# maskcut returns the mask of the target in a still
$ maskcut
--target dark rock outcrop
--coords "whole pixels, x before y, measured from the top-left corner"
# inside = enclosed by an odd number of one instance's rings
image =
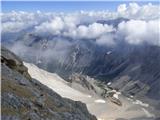
[[[63,98],[50,89],[40,83],[36,80],[31,78],[27,71],[27,69],[23,64],[21,60],[11,52],[6,49],[2,47],[1,61],[2,73],[2,87],[1,92],[2,98],[1,102],[2,120],[96,120],[96,117],[95,117],[89,113],[86,107],[86,105],[78,101],[73,101],[69,99]]]

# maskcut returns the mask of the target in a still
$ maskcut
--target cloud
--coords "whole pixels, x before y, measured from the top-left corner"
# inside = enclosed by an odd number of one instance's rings
[[[5,32],[6,25],[10,24],[6,22],[13,22],[14,25],[17,21],[20,24],[24,24],[29,23],[35,21],[33,22],[37,23],[32,25],[42,24],[44,25],[47,21],[51,22],[56,17],[57,21],[61,22],[61,20],[65,22],[65,24],[74,27],[74,25],[76,25],[86,23],[92,23],[97,21],[98,20],[102,20],[113,19],[121,17],[125,18],[141,20],[154,20],[159,18],[160,14],[159,7],[158,5],[154,5],[150,3],[144,5],[140,5],[136,3],[129,3],[128,5],[126,4],[121,4],[118,6],[117,7],[117,11],[113,12],[107,10],[107,8],[103,11],[84,11],[68,13],[64,13],[46,12],[46,13],[38,11],[34,13],[31,12],[19,11],[18,12],[14,11],[7,13],[1,13],[3,26]],[[15,25],[16,29],[18,28]],[[21,27],[19,24],[18,27],[19,25],[21,29]]]
[[[10,21],[2,23],[2,33],[12,33],[19,32],[23,30],[27,30],[26,29],[31,27],[37,24],[37,23],[33,21],[34,22],[28,22],[16,21],[12,22],[14,21]]]
[[[109,32],[113,32],[114,30],[113,26],[112,26],[105,24],[105,25],[98,23],[94,23],[92,24],[88,25],[90,26],[81,25],[74,29],[72,29],[64,33],[65,36],[69,36],[73,38],[82,39],[95,39],[99,37],[104,34],[108,33]]]
[[[1,13],[2,29],[2,33],[9,32],[19,32],[23,30],[27,29],[31,27],[33,27],[47,20],[49,20],[53,18],[54,14],[52,13],[53,14],[47,13],[42,13],[38,12],[34,13],[30,12],[18,11],[11,11],[13,12],[5,13]]]
[[[40,35],[48,34],[53,35],[60,35],[70,37],[74,39],[95,39],[106,33],[114,31],[114,30],[113,26],[105,24],[105,25],[99,23],[93,22],[95,23],[91,23],[87,26],[88,25],[78,25],[79,23],[77,20],[76,22],[77,18],[75,17],[69,16],[65,16],[63,17],[56,17],[52,20],[50,21],[46,21],[42,23],[39,25],[35,26],[35,32]]]
[[[24,29],[25,29],[25,24],[22,22],[6,22],[2,24],[2,32],[18,32]]]
[[[65,63],[66,61],[67,56],[68,58],[68,53],[70,49],[68,48],[71,48],[72,43],[68,42],[70,41],[63,40],[60,38],[58,39],[54,39],[50,41],[47,41],[43,40],[44,43],[41,42],[41,47],[32,47],[26,46],[26,44],[22,41],[18,41],[10,47],[11,51],[12,51],[23,58],[27,58],[26,57],[30,60],[35,62],[36,63],[37,63],[42,60],[45,60],[46,63],[52,63],[53,61],[57,61],[61,63]],[[47,49],[44,49],[44,46],[47,46]]]
[[[138,44],[147,43],[156,45],[160,45],[160,40],[159,31],[160,21],[158,20],[148,21],[148,22],[140,20],[131,20],[127,22],[123,22],[118,25],[117,36],[120,37],[120,36],[127,42],[131,44]]]
[[[136,19],[147,20],[158,19],[160,15],[159,7],[158,5],[154,5],[150,3],[146,4],[141,6],[136,3],[129,3],[128,7],[126,4],[122,4],[117,7],[117,12],[119,17],[122,17],[132,19]]]
[[[97,44],[102,45],[115,45],[117,40],[122,39],[130,44],[141,44],[146,42],[150,44],[159,45],[159,22],[160,11],[159,10],[158,5],[153,5],[150,3],[143,5],[139,5],[136,3],[131,3],[127,4],[122,4],[117,7],[117,11],[111,12],[106,10],[102,11],[82,11],[70,13],[54,13],[50,12],[46,13],[38,11],[34,13],[30,12],[19,11],[17,12],[13,11],[9,13],[1,13],[2,19],[2,33],[9,33],[20,32],[24,30],[31,30],[28,32],[42,36],[49,35],[53,36],[56,35],[64,37],[69,37],[75,40],[80,39],[90,39],[95,40]],[[116,29],[111,25],[97,23],[97,20],[102,20],[115,19],[120,17],[127,18],[129,19],[129,21],[120,23]]]
[[[106,24],[105,25],[97,23],[94,23],[88,26],[89,27],[84,26],[80,26],[77,28],[77,32],[79,36],[79,37],[90,38],[96,38],[108,32],[110,32],[114,31],[114,28],[113,27]]]
[[[100,37],[101,38],[96,39],[96,43],[100,45],[108,46],[112,46],[116,45],[116,43],[114,39],[114,35],[112,34],[107,34]]]
[[[49,22],[48,21],[46,22],[41,23],[39,26],[35,26],[35,32],[37,33],[41,33],[39,34],[43,33],[45,34],[48,33],[53,34],[54,35],[62,33],[61,32],[64,28],[64,23],[60,17],[55,17],[54,19]]]

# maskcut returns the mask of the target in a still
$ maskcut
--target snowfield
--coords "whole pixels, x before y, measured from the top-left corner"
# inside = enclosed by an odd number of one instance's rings
[[[40,69],[36,66],[32,64],[24,63],[26,67],[27,65],[29,72],[29,73],[32,77],[33,78],[37,79],[37,80],[50,88],[59,94],[63,97],[69,98],[75,100],[77,100],[83,98],[87,98],[87,95],[84,94],[68,86],[68,83],[61,78],[56,74],[47,72],[47,71]],[[32,69],[29,69],[30,68]]]
[[[121,100],[123,104],[121,107],[113,103],[107,99],[105,99],[105,100],[97,95],[98,96],[91,96],[90,94],[84,93],[79,91],[74,88],[70,87],[68,83],[56,74],[54,73],[50,73],[46,71],[39,68],[33,64],[27,63],[24,62],[24,64],[28,69],[28,71],[32,78],[33,78],[52,89],[52,90],[56,92],[63,97],[71,99],[76,101],[80,101],[86,104],[88,109],[90,113],[96,116],[98,120],[116,120],[119,118],[129,119],[136,118],[145,118],[152,117],[154,116],[145,109],[142,108],[144,107],[138,104],[133,104],[132,101],[129,100],[121,95],[122,96],[118,96]]]
[[[99,99],[94,101],[96,103],[105,103],[105,100]]]

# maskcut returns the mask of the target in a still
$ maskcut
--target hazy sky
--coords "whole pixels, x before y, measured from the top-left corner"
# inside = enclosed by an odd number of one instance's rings
[[[66,2],[58,1],[60,2],[52,1],[18,1],[3,1],[2,4],[2,12],[19,11],[25,11],[34,12],[38,10],[42,11],[43,12],[70,12],[83,10],[88,11],[95,10],[104,10],[115,11],[118,5],[123,3],[127,4],[132,1],[127,2],[123,1],[124,2],[116,1],[111,1],[95,2],[97,1],[91,2],[83,2],[85,1],[77,2],[74,1],[70,2]],[[148,2],[140,1],[142,2],[136,2],[140,5],[147,4]],[[158,4],[158,1],[151,1],[150,3],[154,4]]]

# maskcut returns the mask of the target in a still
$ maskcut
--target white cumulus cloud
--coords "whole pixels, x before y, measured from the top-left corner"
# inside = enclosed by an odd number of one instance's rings
[[[96,39],[96,43],[100,45],[109,46],[113,46],[117,43],[114,41],[114,35],[112,34],[107,34],[100,37],[101,38]]]
[[[150,3],[142,5],[135,3],[131,3],[127,4],[121,4],[117,7],[117,11],[112,12],[107,10],[99,11],[83,11],[68,13],[64,13],[44,12],[38,11],[34,13],[30,12],[19,11],[17,12],[13,11],[8,13],[1,13],[2,23],[2,33],[9,33],[20,32],[23,30],[29,30],[30,33],[41,35],[56,35],[68,37],[75,39],[94,39],[98,45],[103,45],[101,44],[108,45],[115,45],[117,40],[118,39],[122,39],[131,44],[136,44],[147,43],[156,45],[160,45],[159,36],[159,25],[160,25],[159,21],[160,13],[158,5],[154,5]],[[120,17],[129,19],[129,21],[123,22],[120,23],[116,29],[112,25],[97,23],[97,20],[112,20]]]
[[[60,17],[58,17],[54,18],[52,21],[48,22],[48,21],[42,23],[38,26],[35,26],[35,32],[40,33],[40,34],[43,33],[43,34],[50,33],[54,35],[58,34],[62,33],[61,32],[64,28],[64,23]]]
[[[64,33],[64,35],[69,36],[74,38],[83,39],[95,39],[99,37],[104,34],[109,33],[107,32],[111,32],[115,30],[112,26],[105,24],[105,25],[98,23],[95,23],[91,24],[89,26],[81,25],[74,29],[75,30],[71,30],[69,31]]]
[[[122,17],[132,19],[136,19],[147,20],[158,19],[160,15],[159,7],[158,5],[154,5],[150,3],[140,6],[139,4],[135,3],[129,3],[128,7],[126,4],[122,4],[117,7],[117,12],[119,17]]]
[[[150,43],[156,45],[160,45],[159,30],[160,25],[160,21],[158,20],[154,20],[146,22],[147,21],[137,20],[131,20],[127,22],[123,22],[118,25],[118,29],[117,34],[118,32],[118,36],[124,37],[124,40],[129,43],[132,44],[133,44]]]

